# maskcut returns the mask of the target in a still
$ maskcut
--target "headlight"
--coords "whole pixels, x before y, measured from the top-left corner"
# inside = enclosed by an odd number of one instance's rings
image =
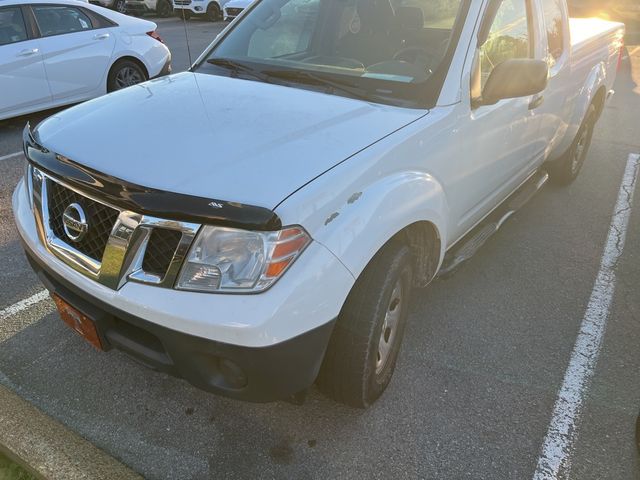
[[[184,263],[176,288],[186,290],[205,292],[258,292],[263,291],[276,282],[310,242],[310,236],[300,227],[291,227],[275,232],[259,232],[212,226],[204,226],[197,236]]]

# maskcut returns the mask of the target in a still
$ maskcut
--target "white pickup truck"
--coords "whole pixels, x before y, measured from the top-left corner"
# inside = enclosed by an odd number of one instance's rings
[[[585,158],[596,122],[610,95],[622,50],[624,25],[595,20],[568,20],[565,0],[257,0],[220,35],[187,72],[147,82],[55,114],[23,135],[28,167],[12,198],[15,218],[29,260],[57,303],[62,319],[99,349],[119,348],[150,367],[182,377],[200,388],[238,399],[261,401],[300,397],[315,381],[330,398],[363,408],[376,400],[390,383],[405,330],[411,294],[468,258],[505,220],[550,178],[565,185],[576,178]]]

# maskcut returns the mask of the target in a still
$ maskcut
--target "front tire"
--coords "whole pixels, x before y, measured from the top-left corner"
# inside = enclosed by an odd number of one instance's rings
[[[220,20],[222,15],[219,5],[215,3],[211,3],[207,8],[206,15],[208,20],[212,22],[215,22]]]
[[[398,242],[391,242],[378,253],[366,268],[355,284],[346,301],[337,320],[317,381],[320,390],[334,400],[356,407],[365,408],[377,400],[390,383],[395,367],[407,321],[410,296],[413,281],[412,256],[408,248]]]
[[[158,0],[156,7],[156,12],[159,17],[164,18],[169,16],[171,12],[172,8],[170,3],[166,0]]]
[[[579,174],[583,166],[591,144],[595,127],[597,120],[597,112],[595,106],[591,105],[571,147],[560,160],[553,162],[548,165],[549,176],[553,183],[560,185],[568,185],[575,181]]]
[[[123,59],[116,62],[110,70],[107,81],[107,92],[109,93],[115,91],[146,81],[148,78],[146,71],[135,61],[127,59]]]

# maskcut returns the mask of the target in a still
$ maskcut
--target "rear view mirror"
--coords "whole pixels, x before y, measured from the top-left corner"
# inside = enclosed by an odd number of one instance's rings
[[[503,99],[524,97],[540,93],[546,88],[548,80],[548,65],[545,61],[529,59],[511,59],[503,62],[496,66],[490,75],[482,92],[482,105],[492,105]]]

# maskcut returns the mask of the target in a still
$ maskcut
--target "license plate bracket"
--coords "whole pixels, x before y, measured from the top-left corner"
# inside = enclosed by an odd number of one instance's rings
[[[62,320],[72,329],[85,339],[91,345],[98,350],[103,351],[105,350],[103,346],[94,321],[86,315],[57,295],[53,293],[52,297]]]

